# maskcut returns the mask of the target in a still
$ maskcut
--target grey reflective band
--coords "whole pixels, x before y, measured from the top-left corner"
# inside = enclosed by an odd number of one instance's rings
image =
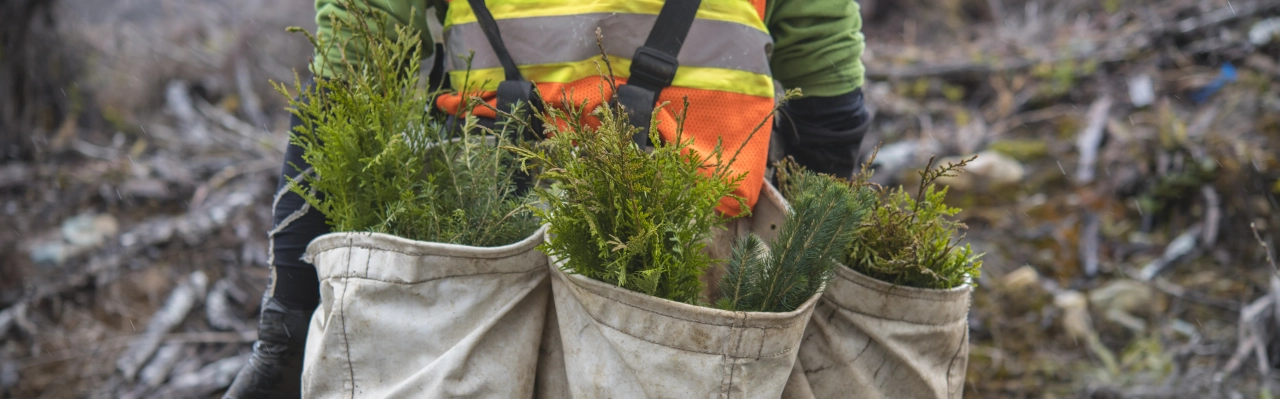
[[[604,33],[603,44],[610,57],[630,58],[643,43],[658,16],[645,14],[594,13],[559,16],[533,17],[497,20],[506,46],[514,60],[521,65],[547,64],[573,62],[589,59],[599,54],[595,36],[597,26]],[[768,50],[773,43],[770,35],[752,27],[732,22],[696,19],[690,28],[686,42],[677,58],[680,66],[725,68],[769,75],[770,71],[768,63]],[[450,71],[466,69],[466,62],[457,55],[465,56],[474,50],[471,69],[497,68],[502,66],[478,23],[466,23],[452,26],[444,31],[446,52],[450,55],[445,67]]]

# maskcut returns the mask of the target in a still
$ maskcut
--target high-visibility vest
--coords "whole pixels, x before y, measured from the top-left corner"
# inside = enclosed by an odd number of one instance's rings
[[[722,140],[726,159],[743,146],[731,168],[733,175],[748,174],[735,191],[753,208],[764,179],[775,101],[775,85],[770,73],[769,56],[774,43],[763,22],[765,0],[702,0],[677,58],[679,65],[671,85],[660,92],[657,103],[670,103],[659,111],[657,127],[664,141],[675,139],[676,117],[686,97],[690,104],[684,123],[683,137],[695,140],[690,148],[705,156]],[[654,22],[663,6],[663,0],[492,0],[485,2],[499,28],[502,40],[524,78],[535,83],[546,107],[580,106],[585,103],[588,112],[615,95],[601,73],[600,44],[608,55],[616,82],[622,86],[630,75],[631,57],[646,40]],[[504,80],[504,72],[468,1],[451,0],[444,25],[444,65],[456,93],[442,95],[436,105],[448,114],[460,114],[465,97],[478,96],[496,108],[497,85]],[[732,216],[741,212],[736,201],[722,199],[719,210]],[[494,110],[480,105],[471,111],[478,117],[496,118]],[[599,27],[603,40],[598,44],[595,33]],[[470,57],[469,75],[466,57]]]

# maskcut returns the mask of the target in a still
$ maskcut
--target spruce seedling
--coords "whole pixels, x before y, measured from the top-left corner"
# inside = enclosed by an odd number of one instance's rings
[[[757,235],[751,234],[739,239],[734,245],[726,274],[718,284],[725,295],[716,304],[720,309],[740,311],[786,312],[795,310],[809,298],[820,291],[847,250],[847,246],[863,218],[869,213],[875,201],[875,193],[870,189],[854,186],[828,175],[819,175],[785,162],[777,168],[789,185],[786,190],[792,205],[783,223],[778,238],[766,245]]]
[[[881,189],[874,211],[863,223],[851,242],[846,263],[853,270],[885,282],[913,287],[935,289],[950,289],[966,284],[974,284],[979,275],[982,263],[980,254],[975,254],[967,243],[962,246],[958,243],[964,236],[958,231],[966,227],[962,223],[949,219],[961,210],[944,204],[947,188],[938,189],[934,183],[938,178],[957,174],[972,158],[935,167],[932,157],[927,167],[919,172],[920,180],[914,199],[902,186],[891,190]],[[858,179],[859,185],[870,186],[865,182],[871,175],[866,162]]]
[[[372,26],[390,26],[387,16],[346,1],[352,19],[331,19],[335,31],[350,29],[352,36],[342,39],[306,35],[318,50],[343,52],[338,79],[317,79],[313,87],[304,88],[296,75],[293,89],[301,98],[289,101],[291,111],[304,122],[290,139],[305,150],[303,157],[313,170],[289,181],[289,189],[325,215],[334,231],[380,232],[417,240],[490,247],[512,243],[533,233],[539,224],[513,190],[511,154],[488,141],[502,138],[489,136],[475,126],[475,118],[467,117],[458,137],[450,134],[438,116],[430,114],[435,94],[418,88],[420,50],[417,33],[406,27],[397,27],[393,33],[368,29]],[[346,61],[348,48],[363,52],[365,61],[359,64]],[[278,91],[290,98],[285,85],[275,84]],[[377,17],[382,23],[368,23]]]

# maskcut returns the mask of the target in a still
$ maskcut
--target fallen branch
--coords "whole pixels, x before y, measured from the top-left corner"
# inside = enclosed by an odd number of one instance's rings
[[[1103,140],[1108,115],[1113,102],[1111,96],[1105,95],[1098,99],[1090,106],[1087,116],[1087,125],[1078,136],[1076,142],[1079,155],[1078,165],[1076,173],[1076,184],[1082,185],[1090,183],[1094,180],[1098,150]]]
[[[1256,300],[1241,310],[1238,334],[1239,342],[1236,350],[1220,372],[1214,376],[1215,383],[1221,383],[1227,377],[1237,372],[1252,351],[1262,366],[1261,370],[1268,370],[1265,346],[1265,338],[1256,326],[1268,315],[1275,304],[1274,298],[1269,294]]]
[[[1087,211],[1080,232],[1080,242],[1079,249],[1083,270],[1086,276],[1093,277],[1097,273],[1099,261],[1100,233],[1101,225],[1100,219],[1096,213]]]
[[[143,368],[139,374],[139,379],[143,385],[149,388],[153,388],[161,385],[168,376],[173,366],[180,360],[183,353],[184,345],[179,343],[167,343],[159,349],[151,361]]]
[[[1280,274],[1280,269],[1277,268],[1276,264],[1271,252],[1270,245],[1261,238],[1255,223],[1250,223],[1251,230],[1256,240],[1263,249],[1265,253],[1266,259],[1274,274]]]
[[[133,341],[141,338],[145,334],[133,334],[101,340],[92,344],[25,359],[18,363],[17,369],[21,370],[27,368],[92,356],[103,355],[107,352],[129,347]],[[163,344],[239,343],[248,343],[256,341],[257,337],[256,329],[236,332],[200,332],[172,333],[164,335]]]
[[[1193,226],[1170,242],[1166,247],[1164,252],[1161,257],[1146,264],[1139,273],[1138,279],[1142,281],[1149,281],[1164,269],[1193,251],[1197,248],[1197,242],[1202,227],[1198,224]]]
[[[1126,39],[1131,45],[1124,48],[1034,59],[1007,59],[996,62],[962,62],[902,67],[890,67],[884,68],[868,65],[865,75],[867,79],[880,80],[896,80],[929,77],[951,77],[983,75],[1028,69],[1037,65],[1087,60],[1101,64],[1110,64],[1129,60],[1150,48],[1149,44],[1162,37],[1173,35],[1185,35],[1275,9],[1280,8],[1280,2],[1255,2],[1225,7],[1196,17],[1186,18],[1173,24],[1157,26],[1122,38],[1109,37],[1106,41],[1112,42]]]
[[[166,333],[181,323],[199,300],[204,296],[208,284],[207,277],[202,271],[196,271],[185,281],[173,290],[161,310],[157,312],[149,322],[145,333],[131,344],[129,349],[117,360],[117,367],[128,381],[133,381],[139,370],[157,349],[162,341]]]
[[[118,245],[110,245],[91,257],[84,268],[77,272],[59,276],[56,280],[32,284],[33,290],[12,306],[0,311],[0,334],[7,330],[8,326],[18,320],[11,317],[16,314],[15,310],[57,295],[83,287],[91,283],[103,284],[114,279],[115,275],[125,263],[141,258],[139,254],[148,248],[169,242],[177,235],[190,245],[196,245],[225,225],[233,214],[243,208],[255,203],[262,190],[256,187],[257,183],[248,183],[224,195],[218,195],[216,199],[179,216],[159,216],[140,223],[118,237]]]
[[[199,397],[229,386],[236,374],[248,359],[248,354],[221,359],[206,365],[194,373],[173,376],[169,384],[163,387],[155,393],[153,397]]]
[[[1217,238],[1222,218],[1221,202],[1218,194],[1211,185],[1205,185],[1200,188],[1205,200],[1205,212],[1201,242],[1206,247],[1213,247],[1216,243]]]
[[[216,329],[223,330],[242,330],[246,324],[235,315],[236,311],[230,302],[232,295],[228,293],[232,288],[232,282],[225,278],[218,281],[209,292],[205,302],[206,314],[209,324]]]

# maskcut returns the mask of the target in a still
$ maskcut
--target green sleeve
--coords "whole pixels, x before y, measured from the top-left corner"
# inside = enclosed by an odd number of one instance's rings
[[[372,26],[378,22],[370,22],[370,29],[380,29],[395,38],[395,25],[408,26],[418,32],[422,57],[428,57],[434,49],[426,21],[427,9],[432,6],[436,6],[438,11],[444,10],[447,4],[444,0],[351,0],[358,7],[383,11],[389,17],[387,26]],[[349,28],[336,33],[332,23],[333,19],[344,20],[350,15],[344,4],[347,0],[315,0],[317,30],[316,34],[329,48],[317,48],[311,67],[312,72],[319,77],[332,78],[335,71],[342,70],[338,67],[341,63],[344,52],[338,49],[339,44],[352,36]],[[352,43],[348,43],[345,52],[348,60],[354,63],[362,62],[364,57],[363,50]]]
[[[773,76],[786,88],[801,88],[805,96],[816,96],[829,97],[848,93],[861,86],[864,80],[864,69],[861,58],[864,48],[864,37],[861,31],[862,23],[858,4],[853,0],[774,0],[767,3],[765,23],[775,41],[770,63]]]

